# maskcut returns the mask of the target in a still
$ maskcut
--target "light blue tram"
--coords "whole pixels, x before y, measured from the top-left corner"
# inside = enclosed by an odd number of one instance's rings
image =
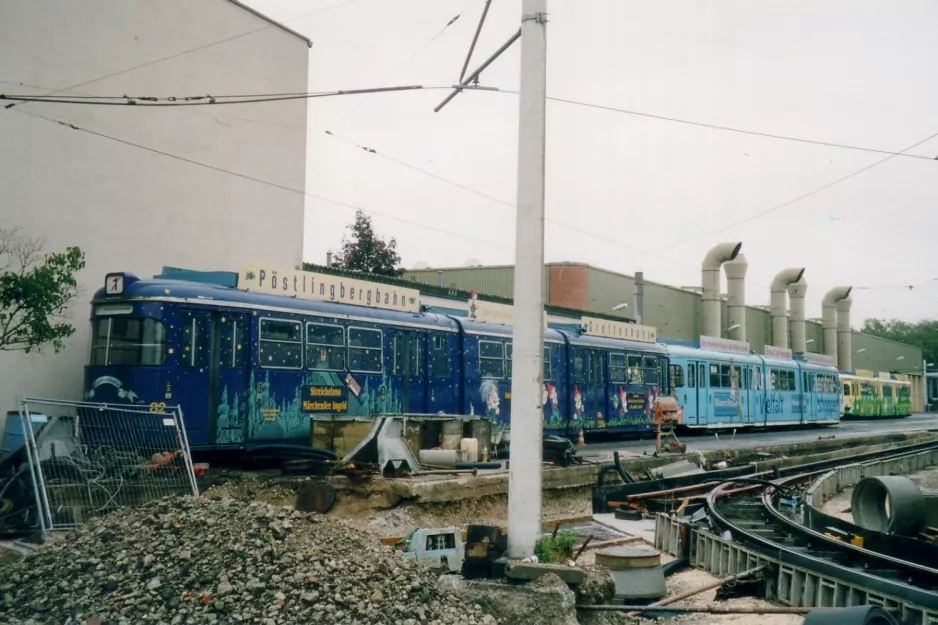
[[[836,368],[792,360],[775,359],[759,355],[727,353],[670,345],[668,349],[670,364],[670,377],[672,393],[682,407],[684,426],[689,428],[766,427],[816,425],[831,425],[839,422],[840,390]]]

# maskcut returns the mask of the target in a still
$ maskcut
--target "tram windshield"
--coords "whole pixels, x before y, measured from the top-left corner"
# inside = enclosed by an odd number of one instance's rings
[[[163,365],[166,355],[166,332],[162,322],[152,318],[106,317],[92,320],[93,332],[90,365],[95,366],[122,366]]]

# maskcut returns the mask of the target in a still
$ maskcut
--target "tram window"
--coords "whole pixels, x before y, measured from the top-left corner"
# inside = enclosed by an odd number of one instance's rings
[[[433,335],[431,339],[432,345],[432,357],[431,364],[433,377],[447,378],[449,374],[449,361],[446,351],[446,338],[442,335]]]
[[[623,354],[612,353],[610,356],[610,383],[627,383],[628,379],[628,368],[626,356]]]
[[[700,388],[706,388],[705,365],[703,364],[698,364],[697,369],[697,375],[698,383]]]
[[[222,316],[219,327],[220,333],[220,366],[227,368],[240,368],[244,366],[245,360],[245,350],[243,344],[245,340],[245,326],[244,322],[234,318],[229,320]]]
[[[551,380],[552,371],[550,357],[550,349],[545,347],[543,351],[544,355],[543,360],[543,380],[547,381]]]
[[[409,371],[411,376],[423,376],[424,372],[424,356],[426,341],[425,337],[421,334],[412,334],[409,338]]]
[[[670,365],[670,381],[672,388],[680,388],[684,387],[684,370],[682,365]],[[693,367],[691,367],[689,371],[693,372]]]
[[[796,380],[794,371],[787,370],[771,369],[770,372],[770,385],[769,390],[786,391],[794,391],[796,388],[795,380]]]
[[[655,385],[659,384],[659,374],[657,358],[645,356],[643,360],[644,368],[644,383],[648,385]]]
[[[628,380],[629,384],[640,385],[643,383],[642,361],[642,356],[633,356],[631,354],[628,358]]]
[[[481,378],[503,378],[505,373],[504,360],[504,344],[499,342],[485,341],[479,341],[479,366]]]
[[[742,367],[741,370],[742,378],[740,386],[741,389],[746,389],[750,388],[750,384],[751,368],[747,367]]]
[[[892,399],[893,395],[893,390],[892,386],[888,385],[883,385],[883,397]]]
[[[313,369],[339,371],[345,370],[346,349],[345,331],[342,326],[307,323],[307,356],[306,361],[309,368]]]
[[[725,388],[732,388],[732,377],[731,366],[727,364],[720,365],[720,387]]]
[[[348,330],[348,363],[350,371],[361,373],[381,373],[383,369],[383,335],[381,330],[351,327]]]
[[[906,400],[910,399],[911,394],[910,387],[906,386],[901,386],[898,390],[898,395],[899,399]]]
[[[851,395],[850,389],[850,385],[848,384],[844,384],[843,387],[843,393],[846,397]]]
[[[260,366],[265,368],[286,369],[297,369],[302,368],[303,354],[302,324],[298,321],[268,319],[260,319],[259,356]]]
[[[689,364],[687,368],[687,383],[688,387],[692,388],[696,387],[696,368],[694,364]]]
[[[585,361],[585,354],[583,349],[579,348],[574,348],[574,376],[575,382],[582,383],[587,382],[588,378],[588,373]]]
[[[191,316],[182,323],[183,333],[183,350],[179,360],[184,367],[204,367],[208,365],[208,356],[209,334],[206,319],[201,316]]]
[[[710,388],[720,388],[721,386],[720,369],[719,365],[715,364],[710,364]]]
[[[97,318],[93,325],[93,335],[91,364],[101,366],[158,366],[164,364],[167,351],[165,327],[159,320],[148,318],[122,318]]]

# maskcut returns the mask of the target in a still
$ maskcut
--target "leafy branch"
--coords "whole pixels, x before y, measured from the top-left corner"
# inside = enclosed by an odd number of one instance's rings
[[[63,340],[75,333],[75,328],[63,319],[78,293],[77,274],[85,265],[85,254],[77,247],[67,247],[65,252],[42,255],[44,240],[27,238],[18,230],[0,229],[0,351],[21,351],[29,353],[51,343],[57,353],[63,348]]]

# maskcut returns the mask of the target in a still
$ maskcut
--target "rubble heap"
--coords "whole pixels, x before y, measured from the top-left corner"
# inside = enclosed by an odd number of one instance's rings
[[[426,625],[495,625],[497,619],[438,590],[435,575],[340,520],[287,508],[226,498],[218,500],[164,499],[136,509],[122,510],[86,524],[58,545],[46,546],[22,562],[0,569],[0,612],[5,622],[65,623],[255,623],[273,625],[296,623]]]

